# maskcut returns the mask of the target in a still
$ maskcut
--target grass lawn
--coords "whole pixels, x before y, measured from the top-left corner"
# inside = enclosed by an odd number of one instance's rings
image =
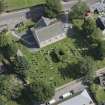
[[[27,7],[30,7],[36,5],[44,4],[45,2],[45,0],[4,0],[4,2],[7,8],[5,9],[8,10],[19,9]]]
[[[76,49],[76,48],[74,44],[75,40],[70,38],[67,38],[65,39],[54,44],[53,44],[41,49],[41,50],[33,54],[31,53],[21,46],[21,49],[22,51],[25,55],[29,62],[31,66],[30,70],[28,71],[28,75],[27,77],[29,78],[27,78],[29,82],[33,81],[35,79],[33,78],[42,79],[49,82],[50,83],[54,84],[55,86],[59,86],[64,84],[74,79],[70,78],[66,78],[66,75],[65,77],[61,75],[60,70],[61,67],[65,68],[69,62],[69,64],[75,63],[77,62],[79,57],[81,57],[81,52],[77,50]],[[62,49],[63,52],[64,50],[64,54],[63,58],[64,57],[62,61],[57,63],[53,62],[51,57],[49,53],[54,49]]]

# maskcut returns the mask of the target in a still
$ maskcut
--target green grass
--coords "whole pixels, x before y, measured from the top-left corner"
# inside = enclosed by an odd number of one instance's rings
[[[93,84],[92,86],[92,90],[95,94],[96,99],[98,102],[99,103],[103,101],[105,101],[105,90],[99,85]]]
[[[5,6],[6,6],[6,10],[11,10],[24,8],[33,6],[43,4],[45,3],[45,0],[4,0]]]
[[[74,79],[70,78],[67,78],[62,76],[59,70],[59,68],[63,67],[65,68],[69,62],[69,64],[75,63],[77,62],[79,57],[81,57],[80,51],[77,51],[75,46],[74,44],[75,40],[70,38],[67,38],[63,40],[54,44],[53,44],[41,49],[41,50],[33,54],[26,50],[28,49],[21,47],[21,49],[25,55],[29,62],[31,66],[30,70],[28,72],[28,78],[27,78],[29,82],[32,82],[35,78],[40,79],[42,79],[49,82],[50,83],[54,84],[55,86],[59,86],[64,84]],[[50,55],[49,54],[52,50],[53,49],[62,49],[64,52],[65,53],[63,61],[57,63],[53,62]],[[74,51],[74,52],[72,51],[73,49]]]

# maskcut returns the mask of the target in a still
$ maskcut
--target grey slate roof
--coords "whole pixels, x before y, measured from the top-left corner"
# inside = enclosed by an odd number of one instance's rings
[[[40,17],[42,18],[38,21],[38,27],[41,28],[49,25],[57,19],[52,19],[44,17]]]
[[[70,99],[59,104],[57,105],[89,105],[91,101],[92,102],[93,102],[91,98],[85,89],[81,94]]]
[[[64,24],[61,22],[57,22],[55,23],[54,23],[51,25],[38,29],[34,30],[37,37],[40,42],[45,41],[54,37],[61,34],[61,36],[63,32],[64,34]]]

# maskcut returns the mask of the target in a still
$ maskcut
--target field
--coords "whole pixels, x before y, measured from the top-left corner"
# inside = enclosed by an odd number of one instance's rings
[[[45,3],[45,0],[4,0],[4,3],[6,7],[6,10],[11,10],[24,8],[33,6],[43,4]]]

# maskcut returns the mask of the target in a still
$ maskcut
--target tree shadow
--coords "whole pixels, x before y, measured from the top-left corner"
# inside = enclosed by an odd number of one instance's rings
[[[29,19],[30,19],[34,22],[38,21],[44,14],[45,12],[45,5],[39,5],[31,7],[30,6],[30,11],[26,13],[26,18]]]
[[[97,76],[94,80],[94,83],[98,85],[100,84],[99,76],[98,78]]]
[[[79,65],[77,64],[69,64],[64,68],[59,68],[58,70],[63,78],[64,79],[69,78],[76,79],[81,77],[81,75],[79,71]]]
[[[19,105],[33,105],[32,99],[28,89],[28,87],[25,87],[21,92],[21,94],[18,98],[14,99]]]

